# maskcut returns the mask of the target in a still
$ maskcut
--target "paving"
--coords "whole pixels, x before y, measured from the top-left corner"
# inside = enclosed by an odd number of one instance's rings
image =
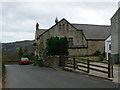
[[[57,70],[45,67],[40,67],[29,65],[5,65],[6,69],[6,88],[118,88],[118,84],[115,83],[108,80],[103,79],[87,75],[75,73],[73,73],[61,70]]]
[[[120,64],[118,65],[119,64],[114,64],[113,69],[113,73],[114,77],[113,78],[113,82],[120,83]]]

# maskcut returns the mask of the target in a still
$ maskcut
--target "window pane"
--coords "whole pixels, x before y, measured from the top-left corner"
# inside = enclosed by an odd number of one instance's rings
[[[59,25],[59,29],[61,30],[61,25]]]
[[[73,38],[69,38],[69,46],[73,46]]]
[[[65,30],[65,25],[63,23],[63,30]]]
[[[66,30],[69,30],[69,25],[66,25]]]
[[[109,50],[111,50],[111,44],[109,44]]]

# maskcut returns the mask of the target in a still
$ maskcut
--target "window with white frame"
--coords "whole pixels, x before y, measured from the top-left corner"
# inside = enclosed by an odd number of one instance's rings
[[[109,50],[111,50],[111,44],[109,44]]]

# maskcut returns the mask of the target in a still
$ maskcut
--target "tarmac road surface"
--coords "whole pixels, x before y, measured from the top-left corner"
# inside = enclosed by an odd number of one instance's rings
[[[44,67],[40,67],[29,65],[5,65],[6,69],[6,88],[117,88],[118,86],[117,84],[107,80],[102,79],[95,77],[89,76],[87,75],[74,73],[60,70],[55,70],[50,68]]]

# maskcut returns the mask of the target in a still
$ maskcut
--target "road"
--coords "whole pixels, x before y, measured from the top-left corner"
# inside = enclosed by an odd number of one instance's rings
[[[65,71],[59,70],[55,70],[50,68],[44,67],[40,67],[29,65],[8,65],[4,66],[6,67],[6,88],[116,88],[117,86],[118,85],[110,81],[94,77],[82,74],[79,74]]]

